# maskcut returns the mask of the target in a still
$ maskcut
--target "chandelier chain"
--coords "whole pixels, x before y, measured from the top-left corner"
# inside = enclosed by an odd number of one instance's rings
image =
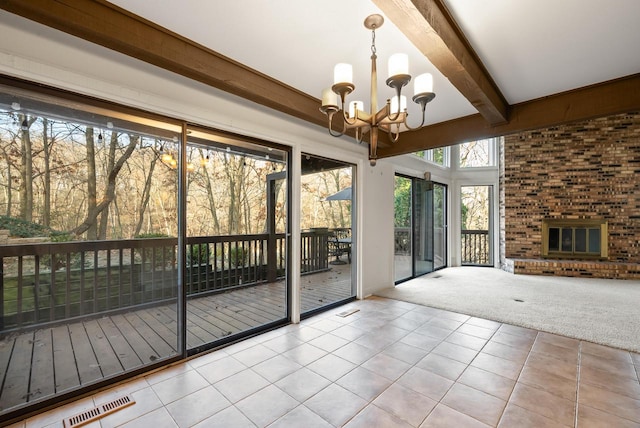
[[[371,50],[372,54],[376,55],[375,37],[375,28],[373,28],[372,31],[372,41]]]

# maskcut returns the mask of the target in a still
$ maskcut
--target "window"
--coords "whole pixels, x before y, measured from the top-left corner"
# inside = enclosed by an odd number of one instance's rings
[[[495,151],[497,139],[487,139],[468,142],[459,145],[459,164],[460,168],[468,168],[487,167],[495,165]]]
[[[445,167],[449,166],[449,147],[441,147],[417,152],[416,151],[415,155],[429,162]]]

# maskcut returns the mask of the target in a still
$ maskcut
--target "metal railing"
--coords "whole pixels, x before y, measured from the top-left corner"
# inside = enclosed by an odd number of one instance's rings
[[[491,265],[491,260],[489,234],[489,230],[461,230],[461,264],[466,265]]]
[[[151,238],[107,241],[79,241],[59,243],[22,244],[0,247],[0,333],[73,319],[126,310],[136,307],[152,306],[176,300],[177,294],[177,238]],[[188,298],[238,287],[275,281],[285,276],[286,262],[286,247],[285,234],[256,234],[221,236],[187,237],[186,242],[185,288]],[[310,231],[302,233],[302,273],[318,272],[328,269],[327,234]]]

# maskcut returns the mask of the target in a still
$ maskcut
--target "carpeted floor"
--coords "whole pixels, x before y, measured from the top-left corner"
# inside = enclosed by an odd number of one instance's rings
[[[458,267],[443,269],[399,285],[394,288],[380,291],[376,295],[438,308],[576,338],[632,351],[640,352],[640,281],[609,280],[543,276],[515,275],[493,268]]]

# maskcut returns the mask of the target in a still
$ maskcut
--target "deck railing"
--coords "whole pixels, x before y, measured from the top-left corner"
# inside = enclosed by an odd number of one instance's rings
[[[462,257],[461,264],[466,265],[488,265],[491,263],[489,239],[489,230],[461,230],[461,249]]]
[[[79,318],[167,302],[177,298],[177,238],[151,238],[143,239],[27,244],[0,246],[0,334],[15,330]],[[218,292],[238,287],[273,281],[284,277],[286,265],[286,243],[284,234],[256,234],[246,235],[191,237],[186,239],[185,289],[188,297]],[[311,273],[328,269],[327,234],[312,231],[302,233],[302,273]]]

